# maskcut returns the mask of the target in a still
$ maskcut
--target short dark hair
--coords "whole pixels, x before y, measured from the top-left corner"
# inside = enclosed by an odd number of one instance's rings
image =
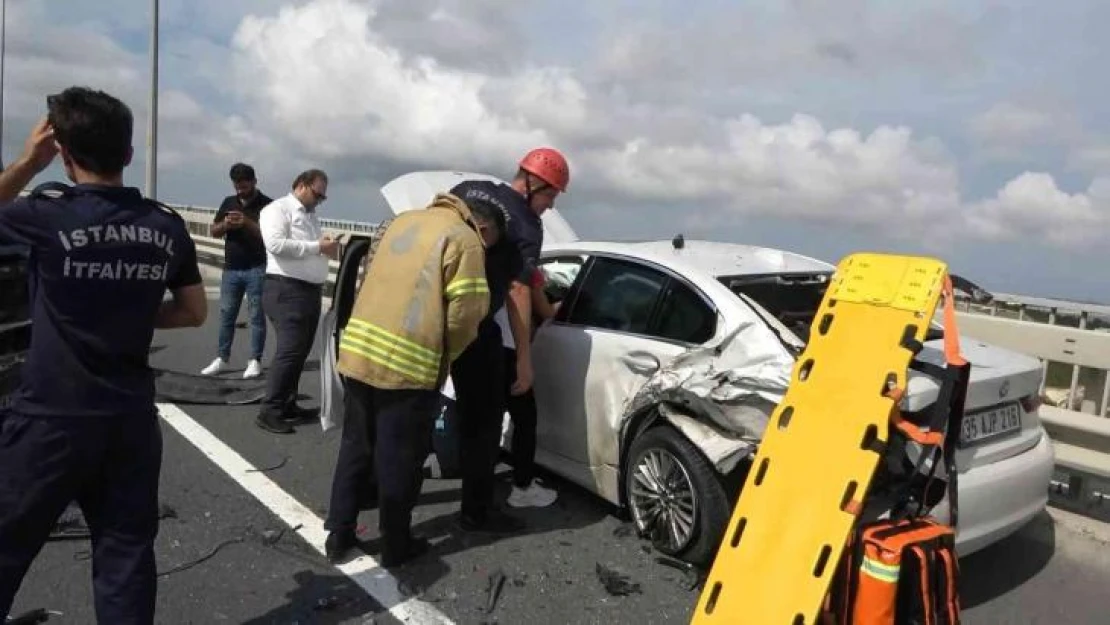
[[[229,176],[232,182],[249,181],[254,181],[256,177],[254,168],[250,165],[240,162],[232,165],[229,172]]]
[[[55,140],[67,151],[75,164],[82,169],[103,176],[120,174],[128,162],[132,146],[133,116],[130,108],[118,99],[104,92],[84,87],[72,86],[59,93],[47,96],[48,121],[53,128]]]
[[[471,198],[466,202],[471,212],[473,217],[477,220],[494,226],[497,230],[499,237],[505,237],[507,229],[507,223],[503,211],[498,207],[488,202]]]
[[[302,185],[310,186],[318,180],[324,179],[325,183],[328,179],[327,174],[323,171],[319,169],[309,169],[297,175],[291,186],[293,190]]]

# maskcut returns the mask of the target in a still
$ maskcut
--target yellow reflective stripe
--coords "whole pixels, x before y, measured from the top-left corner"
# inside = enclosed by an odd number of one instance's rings
[[[388,339],[380,336],[365,332],[358,328],[348,328],[344,331],[343,336],[359,343],[370,349],[374,349],[383,354],[387,354],[395,358],[400,358],[415,369],[436,371],[440,367],[439,357],[434,358],[428,358],[420,354],[416,354],[396,339]]]
[[[340,344],[340,351],[346,351],[354,353],[391,370],[423,384],[434,385],[437,381],[439,371],[430,371],[422,367],[416,367],[400,358],[398,353],[386,353],[378,347],[367,344],[355,338],[347,336],[345,332]]]
[[[449,283],[445,290],[445,295],[449,298],[453,299],[468,294],[489,294],[488,281],[484,278],[460,278]]]
[[[355,331],[367,339],[383,345],[389,348],[398,348],[405,352],[416,361],[422,361],[427,364],[438,368],[441,353],[437,350],[430,349],[403,337],[394,334],[380,327],[351,316],[345,331]]]
[[[897,583],[900,571],[900,566],[886,564],[880,561],[865,557],[862,562],[861,567],[861,571],[881,581],[892,583]]]
[[[435,376],[439,368],[439,362],[430,363],[416,359],[409,353],[395,345],[375,339],[369,340],[355,332],[345,331],[341,339],[341,345],[346,342],[357,346],[405,366],[414,374]]]

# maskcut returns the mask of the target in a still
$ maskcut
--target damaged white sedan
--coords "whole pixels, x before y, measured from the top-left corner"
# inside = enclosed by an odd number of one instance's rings
[[[717,242],[672,240],[631,243],[580,241],[556,212],[544,215],[545,243],[541,263],[549,299],[562,302],[557,317],[537,328],[533,346],[535,392],[538,405],[537,464],[630,512],[638,530],[663,552],[701,565],[711,561],[770,414],[783,395],[835,266],[780,250]],[[960,510],[957,547],[964,556],[1012,534],[1045,508],[1053,463],[1052,450],[1037,413],[1041,366],[1038,360],[964,337],[963,354],[972,364],[972,378],[957,457]],[[393,181],[382,190],[395,212],[423,207],[435,191],[445,190],[465,178],[490,176],[444,172],[417,172]],[[911,371],[903,412],[921,411],[935,400],[939,385],[927,376]],[[893,447],[885,462],[893,475],[913,467],[918,450],[911,444]],[[918,358],[943,364],[941,331],[937,325]],[[942,520],[947,516],[946,499],[930,500],[925,501]],[[813,457],[814,473],[836,458]]]

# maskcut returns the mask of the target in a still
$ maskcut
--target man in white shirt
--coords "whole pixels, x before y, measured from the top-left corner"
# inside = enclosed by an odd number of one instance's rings
[[[328,177],[322,170],[310,169],[297,176],[292,185],[292,192],[272,202],[261,211],[259,224],[266,250],[266,273],[263,294],[263,309],[276,331],[276,350],[267,378],[267,390],[255,423],[261,428],[279,435],[294,432],[290,424],[306,419],[311,415],[295,404],[301,374],[315,337],[320,316],[322,292],[328,273],[328,259],[337,257],[339,241],[323,234],[315,209],[326,199]]]

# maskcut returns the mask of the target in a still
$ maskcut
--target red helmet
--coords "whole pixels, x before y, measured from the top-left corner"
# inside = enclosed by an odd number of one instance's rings
[[[569,181],[569,168],[566,160],[560,152],[552,148],[537,148],[528,152],[518,164],[521,169],[536,176],[562,192],[566,192]]]

